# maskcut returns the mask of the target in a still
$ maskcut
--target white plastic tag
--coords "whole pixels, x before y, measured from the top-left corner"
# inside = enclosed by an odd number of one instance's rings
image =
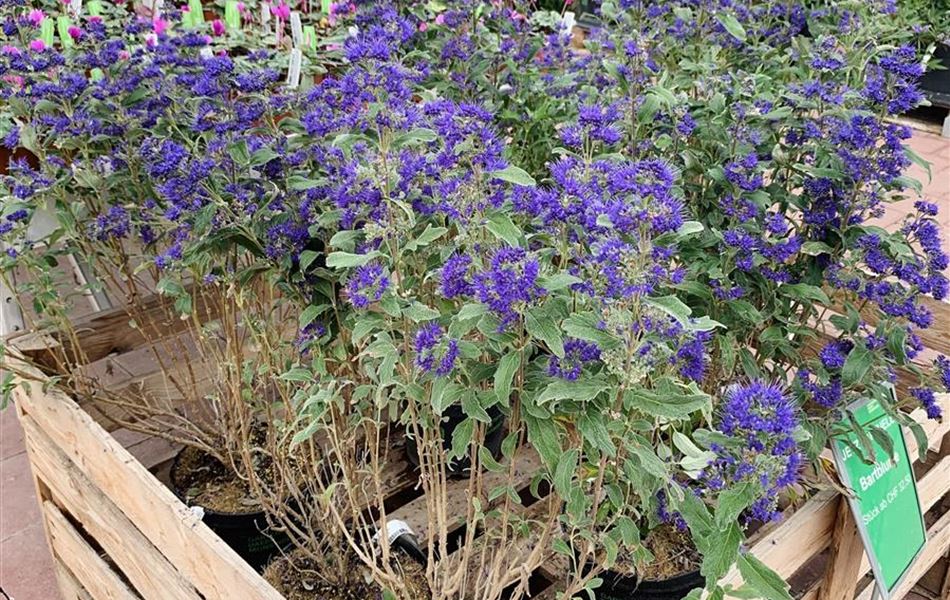
[[[299,88],[301,72],[302,50],[298,47],[296,47],[291,50],[288,74],[287,85],[291,88]]]
[[[194,516],[200,520],[202,520],[205,515],[205,510],[203,507],[195,505],[196,506],[189,506],[188,509]]]
[[[408,534],[415,536],[414,531],[410,528],[408,524],[400,520],[392,520],[387,522],[386,527],[386,533],[389,544],[391,544],[402,535]],[[374,537],[374,541],[378,541],[380,536],[381,531],[377,531]]]
[[[561,21],[562,26],[566,29],[569,34],[573,29],[576,23],[575,14],[571,11],[566,11],[563,15]]]
[[[202,58],[207,59],[213,58],[214,55],[211,47],[205,46],[200,49],[199,54]]]
[[[82,8],[82,0],[70,0],[69,5],[71,13],[75,16],[79,16],[81,12]]]
[[[290,24],[291,28],[293,45],[298,48],[303,45],[303,34],[300,13],[295,11],[290,13]]]

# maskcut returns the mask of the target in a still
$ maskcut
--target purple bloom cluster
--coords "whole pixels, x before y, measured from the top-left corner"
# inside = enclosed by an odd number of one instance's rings
[[[487,305],[500,322],[498,327],[500,331],[518,321],[523,310],[530,304],[545,295],[546,291],[538,283],[540,268],[539,262],[521,248],[506,247],[498,250],[493,255],[488,268],[475,274],[472,283],[474,294],[479,301]]]
[[[432,373],[441,377],[451,373],[460,352],[457,340],[451,339],[447,340],[442,328],[437,323],[431,322],[422,325],[416,334],[414,345],[416,356],[416,364],[423,372]]]
[[[552,355],[549,360],[548,371],[549,375],[572,381],[576,380],[580,375],[585,364],[600,360],[601,351],[596,343],[571,338],[564,343],[564,357],[560,358]]]
[[[390,280],[384,269],[383,265],[378,262],[372,262],[356,268],[353,272],[346,286],[347,298],[352,305],[359,309],[365,309],[372,303],[380,300],[390,285]]]
[[[803,457],[793,436],[798,424],[798,417],[794,406],[785,394],[776,386],[760,382],[754,382],[744,386],[736,386],[727,391],[718,426],[719,431],[731,439],[728,444],[717,444],[711,449],[718,455],[703,472],[702,479],[711,491],[744,482],[757,484],[759,492],[747,512],[750,518],[766,521],[780,518],[776,508],[779,492],[797,481],[803,462]]]

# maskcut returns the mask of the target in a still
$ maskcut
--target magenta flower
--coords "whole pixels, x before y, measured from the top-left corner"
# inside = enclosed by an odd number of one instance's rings
[[[0,49],[0,53],[10,56],[16,56],[21,54],[20,49],[14,46],[8,45],[3,45]]]
[[[162,35],[168,28],[169,24],[166,20],[156,17],[153,21],[153,30],[156,35]]]
[[[38,9],[34,9],[29,12],[28,17],[29,22],[35,27],[39,27],[44,19],[45,15],[43,11]]]
[[[223,21],[219,19],[215,19],[212,23],[212,34],[217,37],[223,36],[226,32],[226,27]]]
[[[271,6],[271,13],[278,18],[284,20],[288,20],[290,15],[290,6],[283,2],[281,2],[276,6]]]
[[[82,31],[79,27],[75,26],[69,26],[67,30],[68,35],[74,40],[77,41],[83,36]]]
[[[35,39],[30,42],[30,47],[32,51],[39,52],[43,52],[46,48],[45,42],[41,39]]]

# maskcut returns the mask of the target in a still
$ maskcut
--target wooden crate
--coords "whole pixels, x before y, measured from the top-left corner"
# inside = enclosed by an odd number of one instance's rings
[[[58,578],[64,598],[226,599],[230,598],[278,600],[281,596],[198,519],[157,477],[178,449],[164,441],[120,429],[110,431],[82,406],[55,387],[32,383],[28,390],[17,389],[15,397]],[[821,491],[790,513],[782,523],[761,529],[749,540],[748,549],[786,579],[806,571],[819,574],[799,585],[799,596],[812,600],[869,598],[871,590],[858,584],[870,569],[843,497],[831,491]],[[123,310],[102,313],[78,325],[78,340],[92,368],[102,361],[124,362],[129,366],[123,375],[107,380],[111,386],[147,385],[156,378],[156,368],[148,363],[141,332],[130,326]],[[918,465],[920,495],[926,511],[935,508],[950,489],[950,418],[941,423],[926,420],[920,412],[914,414],[927,430],[933,452],[925,465]],[[427,535],[426,510],[405,463],[394,462],[387,472],[392,502],[388,517],[407,521],[420,536]],[[950,546],[950,512],[931,519],[929,544],[904,586],[908,590]],[[70,342],[45,334],[28,334],[13,340],[12,344],[41,365]],[[554,599],[564,565],[553,557],[532,579],[535,596]],[[516,480],[523,490],[540,464],[534,452],[527,448],[518,458]],[[465,503],[468,495],[465,481],[450,489],[449,502]],[[168,336],[182,333],[182,324],[158,319],[158,324]],[[523,509],[526,514],[540,512],[545,502],[528,500]],[[940,305],[936,322],[950,322],[950,306]],[[32,377],[43,378],[38,369],[20,364]],[[942,396],[945,414],[950,414],[950,396]],[[729,583],[740,583],[738,572],[726,577]],[[910,435],[907,446],[916,453],[916,443]],[[936,338],[931,341],[944,346],[947,340]]]

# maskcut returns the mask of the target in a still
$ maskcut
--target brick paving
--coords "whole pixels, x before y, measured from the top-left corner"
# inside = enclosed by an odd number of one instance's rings
[[[11,598],[17,600],[56,600],[58,596],[51,559],[44,540],[43,530],[23,443],[23,436],[14,411],[11,407],[0,412],[0,585]],[[915,165],[908,174],[924,183],[924,197],[939,204],[940,210],[939,220],[942,226],[945,240],[950,240],[950,139],[925,132],[915,132],[909,144],[920,156],[932,163],[930,179],[924,169]],[[876,223],[886,228],[892,228],[911,210],[914,200],[910,199],[889,206],[888,212]],[[906,600],[917,600],[926,597],[913,592]]]

